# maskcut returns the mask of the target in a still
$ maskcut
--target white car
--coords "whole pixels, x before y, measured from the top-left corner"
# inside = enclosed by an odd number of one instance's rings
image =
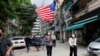
[[[25,41],[23,37],[14,37],[14,39],[13,37],[11,41],[13,44],[14,49],[16,47],[25,47],[26,45]]]
[[[96,39],[95,41],[91,42],[87,48],[87,51],[90,56],[100,56],[100,38]]]

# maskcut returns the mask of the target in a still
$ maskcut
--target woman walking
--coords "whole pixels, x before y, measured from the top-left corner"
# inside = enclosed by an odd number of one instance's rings
[[[48,56],[52,56],[52,47],[53,45],[51,35],[49,32],[46,36],[46,40],[45,38],[46,43],[47,55]]]
[[[73,34],[72,33],[72,37],[69,38],[70,51],[70,56],[72,56],[74,53],[74,56],[77,56],[77,39],[75,35]]]

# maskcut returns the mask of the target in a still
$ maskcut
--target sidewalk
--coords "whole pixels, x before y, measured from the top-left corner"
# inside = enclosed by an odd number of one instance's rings
[[[26,52],[26,47],[25,49],[15,50],[15,56],[47,56],[46,53],[46,49],[43,50],[42,48],[38,53],[34,47],[31,47],[31,49],[29,53]],[[69,56],[69,47],[67,43],[61,43],[57,42],[57,46],[53,48],[52,56]],[[86,51],[86,47],[78,46],[78,56],[87,56],[86,53],[87,55]]]
[[[69,56],[69,46],[67,42],[63,43],[57,43],[57,47],[55,49],[54,47],[53,55],[56,56]],[[78,56],[89,56],[87,54],[86,47],[84,46],[80,46],[80,45],[76,48],[78,48]]]

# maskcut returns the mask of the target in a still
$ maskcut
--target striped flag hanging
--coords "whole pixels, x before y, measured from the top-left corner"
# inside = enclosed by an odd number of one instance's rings
[[[53,22],[54,18],[54,4],[50,4],[52,5],[43,6],[36,9],[36,11],[38,15],[41,19],[42,21],[46,21]]]

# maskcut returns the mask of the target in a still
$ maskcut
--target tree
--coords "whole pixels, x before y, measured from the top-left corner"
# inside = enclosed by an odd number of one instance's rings
[[[24,35],[31,34],[31,31],[33,27],[33,22],[35,22],[37,17],[35,10],[36,9],[36,5],[31,5],[23,7],[22,7],[17,10],[20,12],[19,17],[20,15],[19,19],[20,17],[19,21],[22,26],[21,34]]]
[[[0,0],[0,25],[4,25],[2,24],[7,23],[5,22],[9,19],[14,19],[18,18],[18,14],[17,16],[18,13],[16,11],[17,7],[18,9],[20,5],[20,7],[32,4],[30,2],[30,0]]]
[[[8,29],[9,25],[9,20],[15,19],[19,19],[20,16],[18,14],[22,13],[21,12],[17,12],[18,9],[22,7],[24,7],[30,5],[31,5],[31,4],[30,0],[0,0],[0,27],[3,27],[1,26],[6,27],[8,28],[6,30],[10,30]],[[5,32],[8,33],[7,31]]]

